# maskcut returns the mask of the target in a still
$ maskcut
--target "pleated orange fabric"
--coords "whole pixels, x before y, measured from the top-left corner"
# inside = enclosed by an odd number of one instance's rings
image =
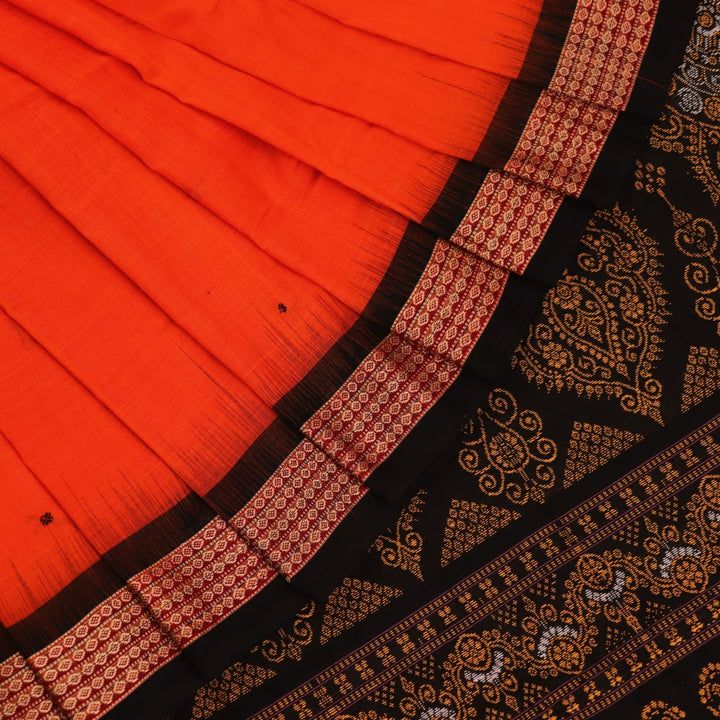
[[[272,408],[359,318],[388,267],[409,222],[427,214],[459,158],[472,158],[488,129],[509,82],[518,73],[538,17],[540,2],[494,6],[488,36],[513,38],[472,59],[472,66],[404,42],[362,32],[295,2],[160,3],[16,0],[0,3],[0,147],[3,208],[2,304],[6,345],[0,430],[17,455],[12,463],[32,474],[32,486],[76,528],[73,542],[52,541],[53,552],[6,545],[4,584],[13,590],[3,597],[0,620],[9,626],[31,613],[99,556],[192,492],[205,495],[278,415]],[[463,21],[485,25],[488,9],[478,5]],[[3,484],[3,502],[18,503],[13,484]],[[413,18],[406,18],[407,37],[414,41]],[[74,551],[85,543],[89,549],[79,560]],[[16,378],[32,376],[30,391]]]

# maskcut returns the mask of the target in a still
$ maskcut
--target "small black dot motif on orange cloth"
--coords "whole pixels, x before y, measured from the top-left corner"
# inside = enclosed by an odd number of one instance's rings
[[[279,303],[278,305],[278,309],[280,313],[284,313],[287,312],[287,308],[283,303]]]
[[[53,522],[54,518],[52,514],[50,512],[46,512],[40,517],[40,521],[42,525],[46,526]]]

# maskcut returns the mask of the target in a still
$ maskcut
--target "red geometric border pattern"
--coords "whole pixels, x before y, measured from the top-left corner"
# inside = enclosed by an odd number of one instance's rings
[[[549,91],[543,92],[504,172],[490,172],[467,214],[450,241],[439,240],[424,273],[389,334],[324,406],[302,427],[308,439],[299,445],[230,524],[216,517],[192,538],[132,580],[56,641],[26,661],[17,653],[0,664],[0,708],[3,718],[34,720],[39,717],[91,720],[100,717],[192,641],[222,621],[281,572],[289,578],[302,568],[367,490],[361,483],[389,455],[455,379],[498,304],[510,272],[523,272],[544,236],[565,194],[579,195],[619,111],[626,107],[652,28],[660,0],[580,0]]]
[[[128,588],[122,588],[100,605],[81,622],[50,645],[28,659],[29,664],[60,705],[61,711],[74,720],[88,720],[99,716],[112,707],[148,677],[179,653],[177,646],[153,620],[145,608],[133,595]]]
[[[626,107],[651,36],[659,4],[656,0],[623,0],[616,2],[581,0],[577,6],[559,62],[548,89],[542,92],[511,158],[502,171],[490,172],[453,238],[456,243],[481,257],[516,273],[524,271],[562,202],[563,195],[579,196],[605,143],[619,112]]]
[[[359,483],[310,441],[306,440],[299,445],[245,507],[231,519],[232,525],[263,554],[264,558],[286,576],[294,575],[319,548],[346,515],[369,490]]]
[[[456,244],[494,264],[521,275],[526,268],[563,201],[563,194],[500,171],[491,171],[486,177],[480,190],[453,237]]]
[[[0,718],[23,718],[27,720],[65,720],[58,713],[51,698],[37,679],[35,674],[23,656],[18,653],[13,655],[0,665]]]
[[[361,480],[365,480],[388,456],[458,376],[460,369],[489,320],[501,297],[508,275],[506,271],[474,256],[446,241],[440,240],[418,284],[392,327],[392,332],[360,365],[350,378],[320,410],[303,426],[302,431]]]
[[[649,43],[659,6],[658,0],[619,0],[613,1],[593,0],[579,0],[562,53],[549,87],[551,92],[618,111],[626,108],[646,50]]]
[[[617,117],[616,111],[588,103],[566,96],[543,91],[530,117],[520,141],[505,168],[508,173],[564,195],[579,196],[585,184]]]
[[[154,619],[178,647],[185,647],[242,605],[277,576],[277,572],[270,567],[259,554],[249,547],[233,528],[220,518],[214,518],[193,537],[149,568],[130,579],[127,585],[152,613]]]

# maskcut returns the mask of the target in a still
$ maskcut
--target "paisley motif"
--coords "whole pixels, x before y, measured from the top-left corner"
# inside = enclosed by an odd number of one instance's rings
[[[520,368],[528,378],[549,390],[574,389],[578,394],[593,397],[609,396],[617,399],[624,411],[646,415],[662,425],[660,409],[662,386],[653,376],[661,351],[660,331],[668,315],[666,292],[659,281],[661,270],[661,255],[656,241],[640,228],[635,220],[616,206],[613,210],[598,213],[589,225],[582,242],[584,247],[578,258],[578,273],[565,272],[557,286],[548,291],[543,302],[542,319],[532,327],[513,357],[513,366]]]

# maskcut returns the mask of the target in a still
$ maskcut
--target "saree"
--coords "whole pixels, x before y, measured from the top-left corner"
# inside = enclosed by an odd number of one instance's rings
[[[717,389],[717,75],[718,9],[712,4],[614,0],[421,3],[231,2],[15,0],[0,3],[3,348],[0,413],[4,517],[0,561],[0,710],[5,718],[94,717],[424,718],[590,717],[615,702],[637,702],[635,691],[714,636],[718,517],[713,395]],[[637,712],[657,718],[678,703],[660,695]],[[686,162],[698,188],[685,191]],[[691,44],[674,80],[693,20]],[[657,121],[669,87],[674,99]]]

